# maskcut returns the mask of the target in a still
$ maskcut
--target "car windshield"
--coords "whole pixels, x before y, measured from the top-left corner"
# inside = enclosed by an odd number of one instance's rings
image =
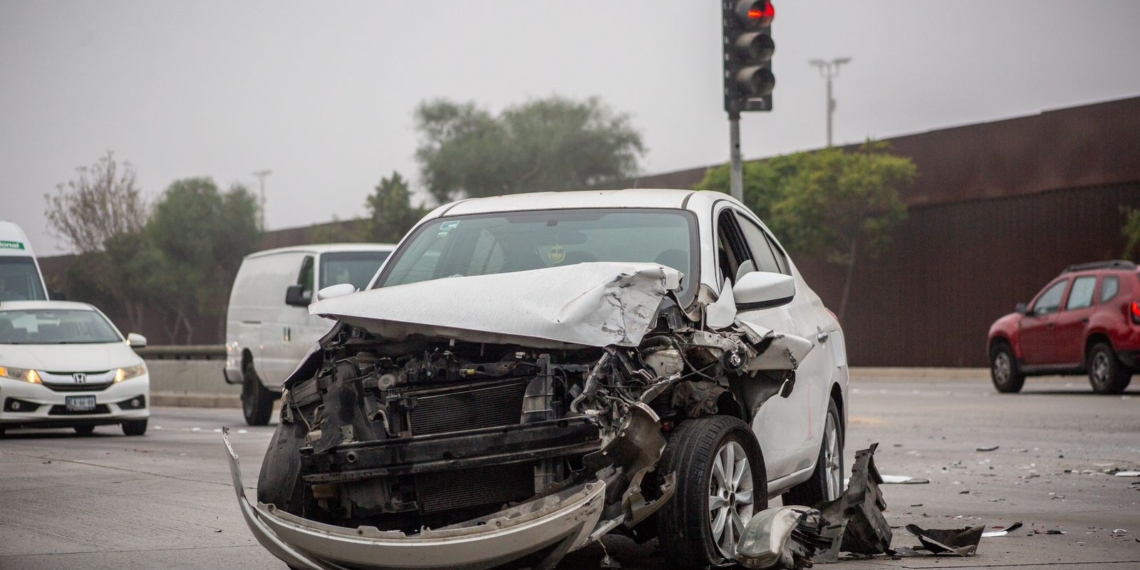
[[[359,290],[366,288],[368,284],[384,261],[391,253],[386,251],[358,251],[354,252],[340,252],[323,254],[321,259],[320,280],[320,288],[346,283],[352,284]]]
[[[67,310],[42,309],[38,310],[0,310],[0,344],[91,344],[121,342],[121,338],[114,327],[98,312],[86,310]]]
[[[695,254],[697,239],[695,223],[690,213],[677,210],[633,209],[579,209],[497,213],[443,218],[421,225],[396,253],[377,282],[376,287],[389,287],[448,277],[498,274],[600,261],[657,263],[677,269],[684,274],[682,298],[687,297],[697,279]]]
[[[0,256],[0,301],[46,300],[46,295],[35,264],[32,258],[27,256]]]

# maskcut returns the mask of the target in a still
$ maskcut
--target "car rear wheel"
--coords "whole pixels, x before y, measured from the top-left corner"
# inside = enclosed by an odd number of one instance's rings
[[[671,434],[660,464],[662,473],[677,473],[676,496],[659,511],[658,531],[666,558],[677,568],[706,568],[733,562],[737,542],[751,517],[767,507],[767,481],[760,447],[749,427],[739,419],[727,416],[714,416],[684,422]]]
[[[813,506],[822,501],[830,501],[838,498],[843,493],[843,449],[844,435],[842,431],[839,410],[834,400],[829,400],[828,414],[826,418],[821,446],[815,469],[808,480],[790,489],[784,499],[784,505],[794,505]]]
[[[145,420],[135,420],[123,422],[121,428],[125,436],[143,436],[147,430],[148,424],[148,420],[144,419]]]
[[[1094,391],[1099,394],[1118,394],[1124,391],[1131,381],[1131,374],[1117,358],[1111,346],[1104,342],[1099,342],[1089,351],[1087,364],[1090,383]]]
[[[274,395],[263,386],[250,360],[246,360],[243,366],[243,380],[241,398],[244,418],[249,426],[263,426],[268,424],[272,411]]]
[[[1002,393],[1015,393],[1021,390],[1025,381],[1025,377],[1019,370],[1011,347],[1003,342],[998,342],[990,350],[991,372],[991,378],[996,390]]]
[[[96,426],[88,425],[86,426],[76,426],[73,428],[77,435],[82,436],[88,436],[92,434]]]

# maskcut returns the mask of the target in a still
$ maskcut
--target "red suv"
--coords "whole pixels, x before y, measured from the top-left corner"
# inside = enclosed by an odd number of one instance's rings
[[[1088,374],[1094,392],[1104,394],[1118,394],[1126,388],[1134,371],[1140,371],[1140,280],[1136,264],[1125,260],[1072,265],[1040,291],[1029,305],[1019,302],[1015,312],[998,319],[989,330],[988,341],[992,382],[999,392],[1014,393],[1021,389],[1027,375]]]

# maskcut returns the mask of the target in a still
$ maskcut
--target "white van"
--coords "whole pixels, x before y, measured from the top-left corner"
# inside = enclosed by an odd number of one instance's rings
[[[318,300],[322,292],[326,296],[364,289],[396,246],[389,244],[324,244],[289,247],[258,252],[245,257],[233,284],[227,313],[225,382],[242,385],[243,412],[248,425],[265,425],[269,420],[274,400],[280,396],[282,384],[318,339],[330,330],[334,322],[308,313],[308,305]],[[325,289],[342,285],[329,291]]]
[[[47,289],[27,236],[16,223],[0,219],[0,301],[39,301],[48,300]]]

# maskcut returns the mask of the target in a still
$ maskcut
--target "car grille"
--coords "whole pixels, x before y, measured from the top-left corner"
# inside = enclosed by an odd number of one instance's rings
[[[416,404],[409,414],[412,434],[418,436],[516,424],[521,423],[522,403],[528,381],[521,381],[488,387],[476,385],[470,389],[416,397]]]
[[[414,477],[421,511],[426,514],[484,505],[496,505],[528,498],[534,494],[534,463],[500,465],[457,471],[419,474]]]
[[[110,382],[81,384],[54,384],[46,382],[41,382],[44,386],[55,392],[71,392],[102,391],[110,386],[115,382],[111,381]]]

